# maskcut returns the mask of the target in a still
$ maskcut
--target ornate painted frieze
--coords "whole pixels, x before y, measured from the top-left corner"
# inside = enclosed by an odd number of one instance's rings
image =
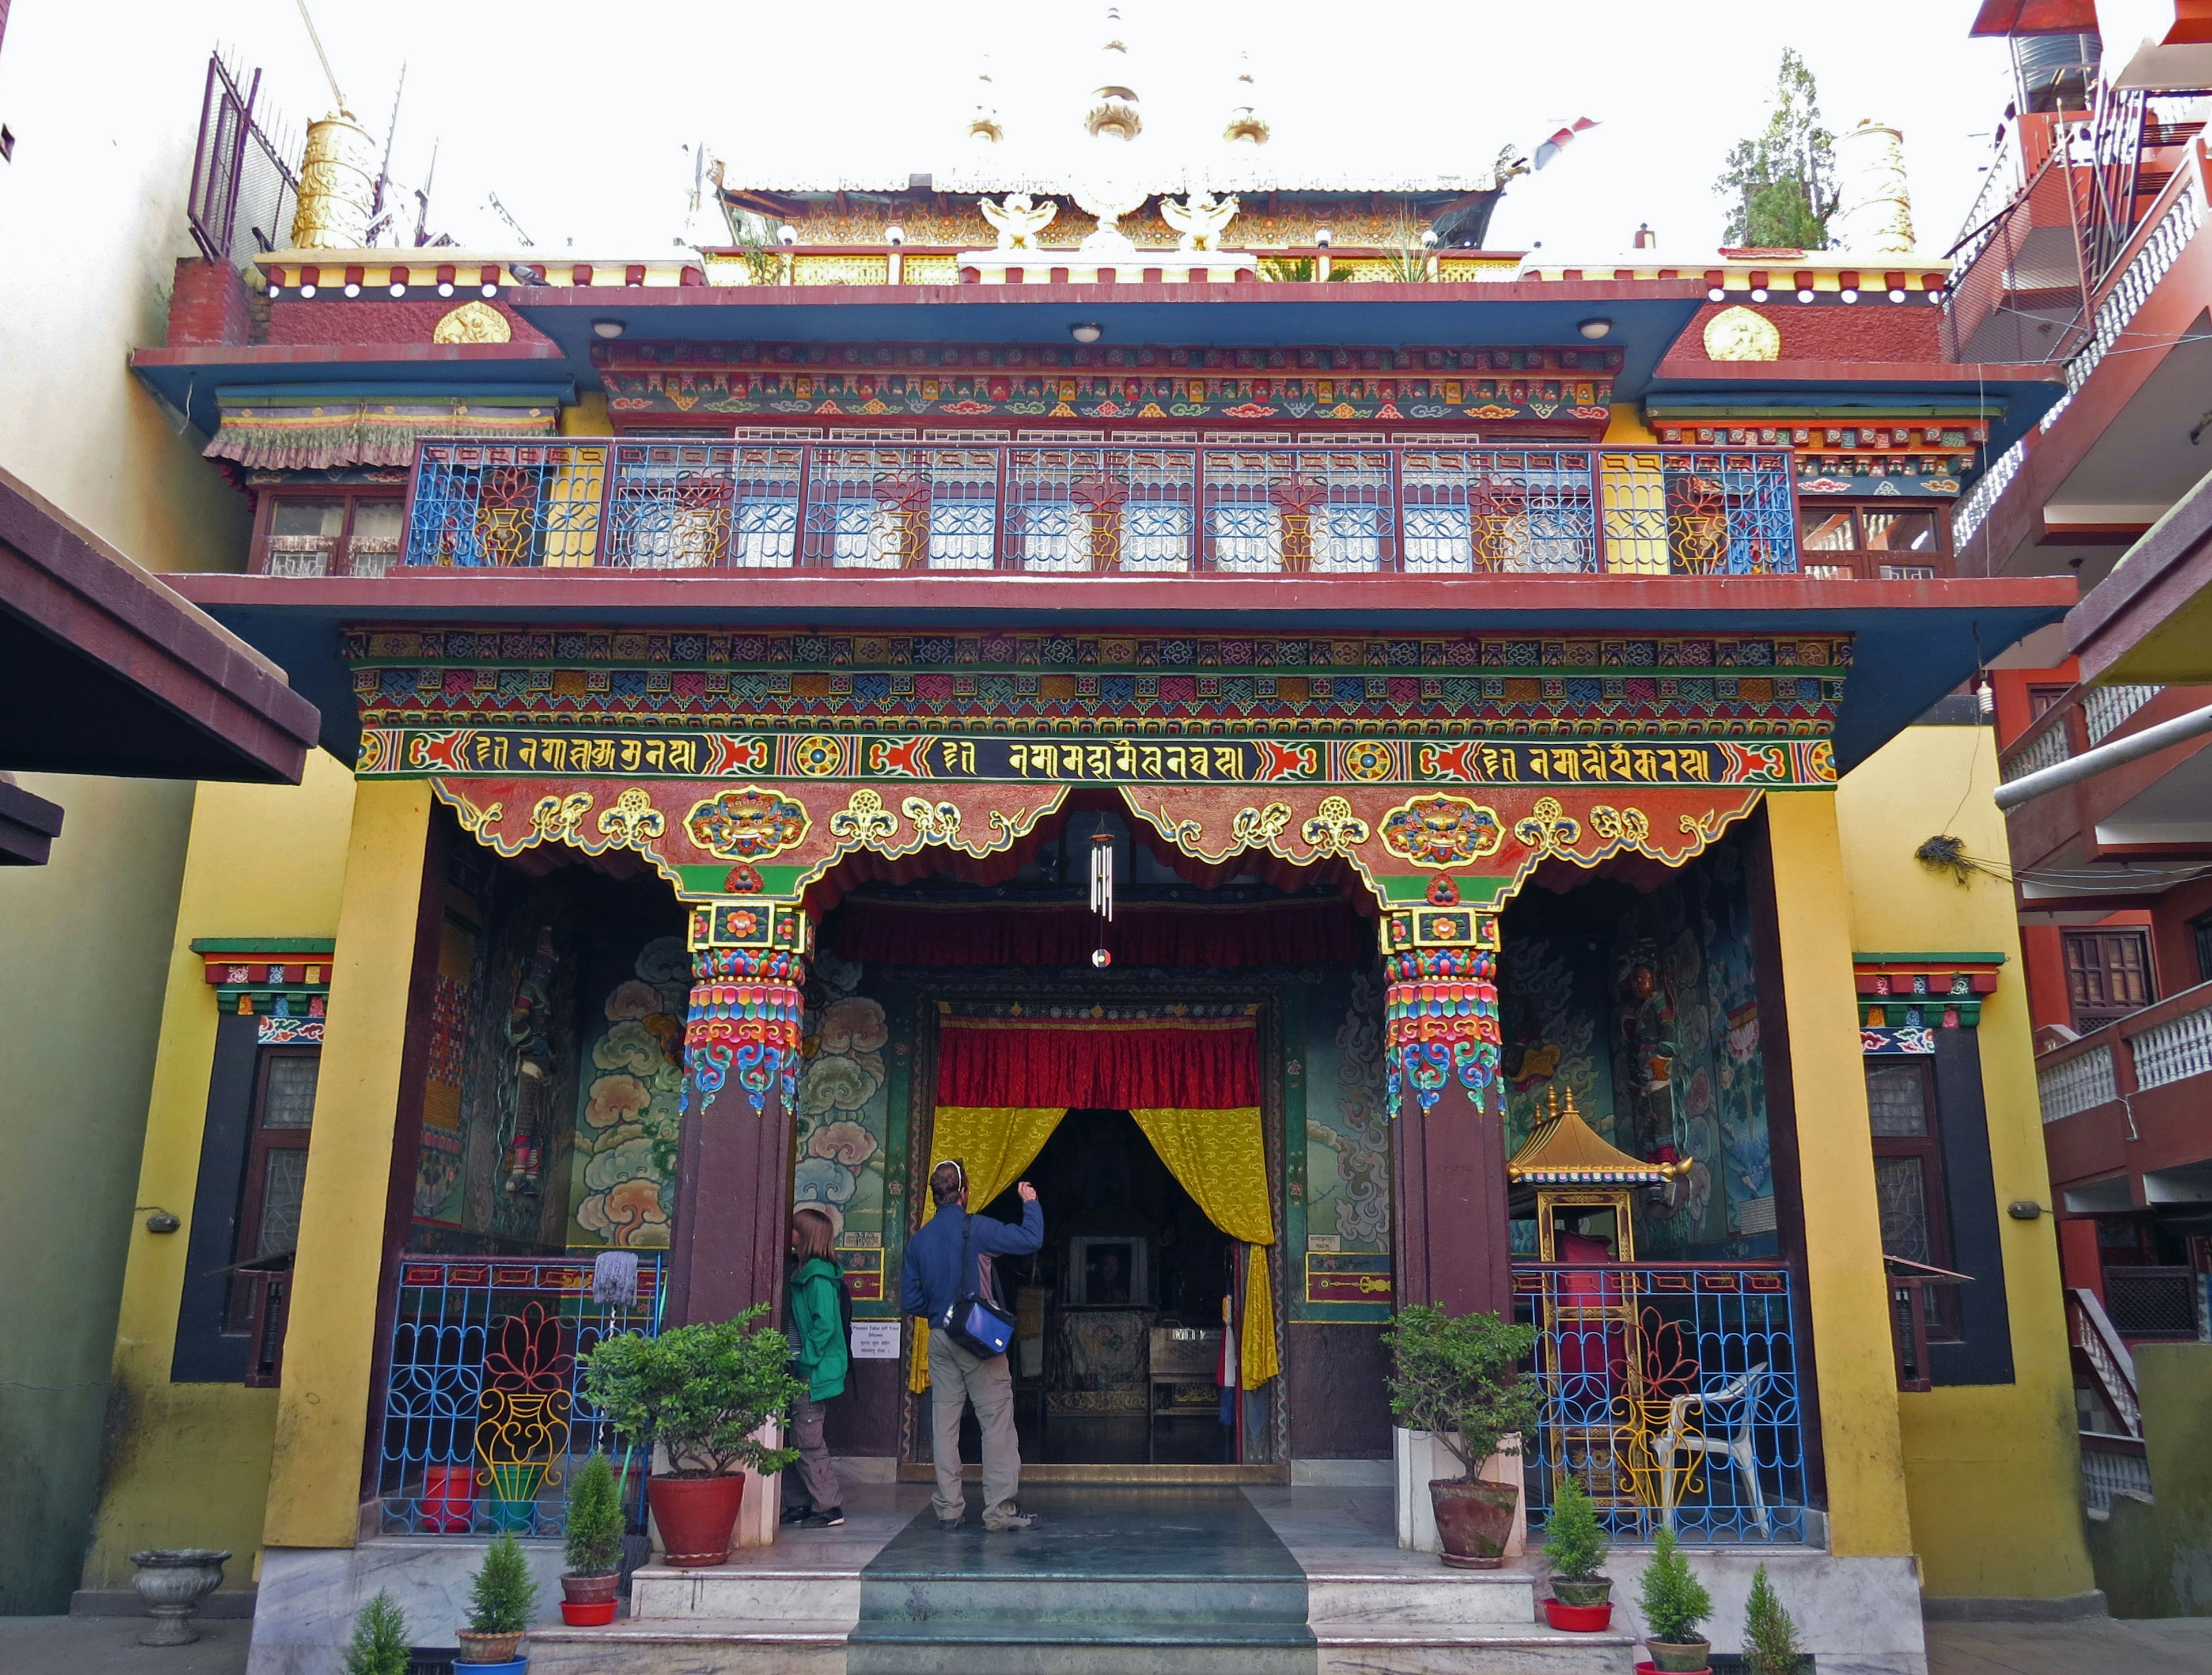
[[[884,636],[368,628],[349,630],[344,645],[371,752],[360,771],[373,774],[518,770],[644,773],[1024,776],[1008,756],[970,768],[940,748],[924,763],[894,737],[839,745],[837,735],[965,733],[1143,740],[1184,736],[1402,737],[1825,738],[1841,702],[1852,651],[1848,636],[1306,636],[945,634]],[[456,729],[592,738],[592,756],[574,764],[496,756],[431,758],[424,734]],[[641,743],[618,757],[602,733],[727,735],[690,757]],[[745,735],[754,730],[801,732],[810,739],[790,762]],[[1085,777],[1139,779],[1109,765]],[[1261,779],[1255,756],[1231,776]],[[1549,777],[1522,756],[1513,768]]]
[[[628,419],[703,416],[797,421],[812,417],[1028,422],[1072,420],[1261,422],[1518,421],[1603,428],[1621,352],[1606,349],[1419,347],[1279,347],[1251,348],[763,343],[640,344],[602,349],[596,357],[612,414]]]
[[[1854,970],[1862,1022],[1863,1050],[1869,1053],[1933,1053],[1936,1029],[1977,1028],[1984,998],[1997,989],[2002,952],[1929,954],[1859,954],[1854,956]]]
[[[258,1036],[260,1045],[313,1045],[322,1041],[334,942],[328,938],[211,938],[192,939],[190,949],[203,960],[205,981],[215,989],[217,1007],[223,1014],[258,1017]]]

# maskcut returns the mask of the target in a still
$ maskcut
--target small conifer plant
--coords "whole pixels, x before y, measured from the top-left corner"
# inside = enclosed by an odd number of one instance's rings
[[[469,1605],[471,1631],[484,1635],[514,1634],[526,1629],[536,1606],[538,1587],[530,1575],[523,1550],[512,1533],[502,1533],[494,1540],[472,1581]]]
[[[411,1661],[411,1651],[404,1616],[389,1592],[380,1590],[363,1608],[356,1618],[343,1666],[344,1675],[408,1675]]]
[[[1571,1581],[1588,1581],[1596,1578],[1610,1549],[1592,1500],[1571,1475],[1563,1478],[1546,1526],[1545,1551],[1554,1576]]]
[[[1653,1648],[1655,1663],[1661,1669],[1702,1669],[1704,1643],[1698,1629],[1711,1616],[1712,1605],[1709,1593],[1691,1570],[1671,1530],[1662,1530],[1657,1536],[1652,1557],[1645,1568],[1641,1584],[1641,1605],[1648,1645]],[[1661,1648],[1698,1648],[1698,1661],[1684,1664],[1668,1659]]]
[[[1763,1563],[1756,1568],[1747,1603],[1744,1642],[1746,1666],[1751,1675],[1798,1675],[1804,1656],[1793,1618],[1782,1605]]]
[[[622,1563],[622,1544],[624,1524],[619,1488],[611,1464],[604,1454],[594,1453],[579,1468],[571,1485],[565,1531],[564,1569],[571,1576],[601,1575],[618,1570]]]

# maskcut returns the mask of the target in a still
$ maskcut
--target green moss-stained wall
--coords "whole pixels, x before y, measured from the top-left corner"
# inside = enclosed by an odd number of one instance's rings
[[[65,807],[65,824],[46,867],[0,869],[0,1087],[6,1089],[6,1167],[0,1169],[0,1226],[7,1229],[7,1326],[0,1337],[0,1613],[65,1612],[76,1581],[100,1481],[102,1427],[127,1247],[139,1223],[134,1195],[193,796],[191,785],[24,774],[23,787]]]

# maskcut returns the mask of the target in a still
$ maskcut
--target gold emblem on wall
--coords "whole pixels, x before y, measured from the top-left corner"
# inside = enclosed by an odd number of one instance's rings
[[[598,831],[620,847],[643,851],[650,841],[660,837],[665,828],[665,819],[644,789],[634,786],[623,790],[613,806],[600,814],[596,823]]]
[[[801,803],[756,786],[725,791],[693,806],[685,824],[695,845],[720,859],[754,861],[769,859],[800,843],[811,828],[811,819]]]
[[[1741,305],[1722,309],[1707,322],[1703,333],[1703,344],[1710,358],[1717,361],[1776,361],[1781,356],[1780,332],[1770,319]]]
[[[1420,866],[1447,868],[1496,854],[1506,835],[1495,810],[1463,798],[1438,794],[1412,798],[1386,811],[1381,824],[1382,842],[1387,850]]]
[[[1321,799],[1316,816],[1305,822],[1301,829],[1302,839],[1315,850],[1316,856],[1348,855],[1355,846],[1365,842],[1370,835],[1369,823],[1355,816],[1348,798],[1330,795]]]
[[[828,823],[831,835],[841,842],[875,848],[889,841],[896,831],[897,817],[884,807],[878,792],[862,786],[853,791],[846,808],[830,816]]]
[[[479,300],[470,300],[452,309],[438,321],[432,333],[434,344],[504,343],[512,341],[512,324],[499,311]]]

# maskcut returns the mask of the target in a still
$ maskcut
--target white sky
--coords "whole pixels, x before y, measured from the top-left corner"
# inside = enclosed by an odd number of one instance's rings
[[[1478,173],[1506,142],[1526,148],[1577,115],[1601,122],[1543,173],[1514,185],[1492,223],[1492,246],[1592,254],[1620,249],[1641,221],[1685,256],[1717,245],[1725,209],[1710,187],[1729,145],[1762,124],[1782,47],[1794,45],[1812,64],[1832,130],[1874,117],[1904,130],[1921,250],[1938,255],[1956,238],[2010,85],[2004,44],[1966,39],[1974,0],[1876,0],[1811,9],[1735,0],[1599,0],[1534,4],[1485,0],[1122,0],[1132,73],[1147,120],[1146,147],[1216,143],[1239,50],[1249,51],[1280,167],[1304,157],[1377,174]],[[1071,143],[1093,72],[1102,6],[1031,0],[860,0],[701,4],[690,0],[310,0],[348,102],[381,143],[402,58],[408,76],[393,173],[419,180],[439,141],[431,226],[477,249],[515,242],[485,203],[495,191],[539,249],[604,255],[665,249],[680,231],[696,141],[726,160],[730,178],[942,172],[962,158],[978,66],[988,52],[1011,161]],[[329,98],[291,0],[235,0],[222,8],[224,37],[295,121],[321,113]]]

